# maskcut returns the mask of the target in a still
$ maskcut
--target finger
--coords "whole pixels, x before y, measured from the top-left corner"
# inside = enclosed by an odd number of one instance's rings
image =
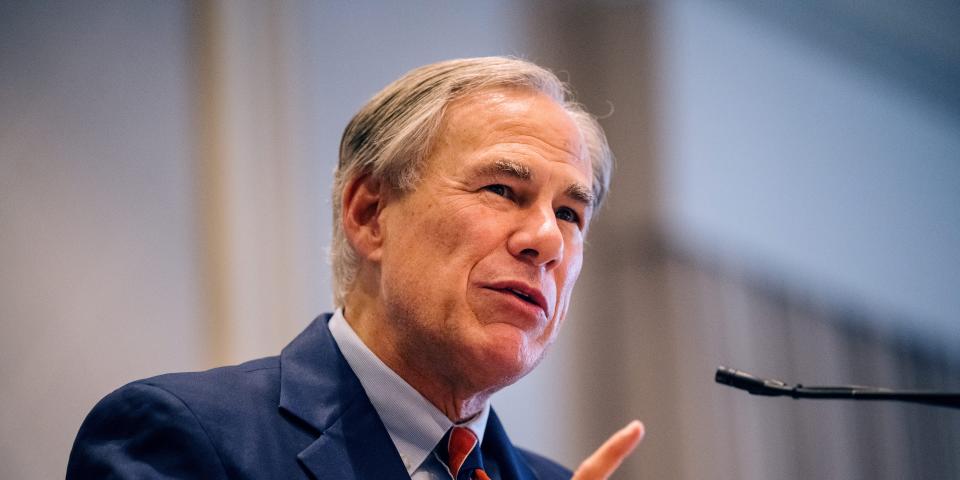
[[[625,458],[629,455],[644,436],[644,425],[635,419],[625,427],[614,434],[579,466],[572,480],[602,480],[608,478],[619,466]]]

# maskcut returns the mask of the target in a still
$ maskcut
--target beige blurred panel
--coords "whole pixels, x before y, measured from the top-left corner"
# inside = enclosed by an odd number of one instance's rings
[[[299,21],[304,4],[296,2],[274,3],[247,1],[207,1],[197,4],[197,49],[199,82],[200,182],[206,302],[210,328],[208,338],[212,364],[233,363],[278,353],[329,301],[329,287],[322,286],[318,272],[323,271],[323,246],[328,240],[319,238],[314,219],[325,205],[315,194],[318,189],[311,184],[316,159],[304,153],[302,134],[308,130],[298,123],[303,102],[301,59],[304,32]]]

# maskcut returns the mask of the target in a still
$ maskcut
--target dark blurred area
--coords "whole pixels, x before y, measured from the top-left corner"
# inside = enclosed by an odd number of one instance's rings
[[[317,314],[332,307],[326,251],[330,233],[329,192],[340,133],[351,115],[377,90],[410,68],[446,58],[516,54],[551,68],[572,84],[581,102],[600,117],[618,161],[611,196],[590,231],[584,268],[564,333],[541,367],[493,400],[515,442],[574,466],[620,424],[638,416],[649,434],[616,478],[745,479],[871,478],[960,478],[960,411],[904,404],[758,398],[713,383],[713,370],[721,364],[794,383],[845,384],[960,391],[960,30],[960,3],[936,0],[914,2],[826,0],[792,3],[745,0],[611,1],[576,2],[256,2],[252,1],[132,2],[0,1],[0,406],[0,478],[48,478],[62,476],[72,439],[85,414],[99,398],[127,381],[167,371],[199,369],[275,353]]]

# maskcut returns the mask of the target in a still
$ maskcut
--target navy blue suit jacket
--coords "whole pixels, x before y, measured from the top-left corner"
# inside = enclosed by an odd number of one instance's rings
[[[281,355],[203,372],[167,374],[127,384],[101,400],[83,422],[71,452],[67,472],[67,479],[108,478],[164,479],[168,478],[237,479],[409,479],[406,470],[386,430],[355,375],[340,352],[327,327],[328,314],[317,319],[282,351]],[[484,456],[498,463],[502,480],[569,479],[571,472],[541,456],[513,447],[495,413],[490,414],[481,450]]]

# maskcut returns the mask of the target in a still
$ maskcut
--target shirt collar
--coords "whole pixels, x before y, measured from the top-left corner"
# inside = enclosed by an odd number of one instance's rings
[[[329,329],[342,354],[356,375],[387,430],[407,469],[408,473],[412,475],[428,457],[447,431],[454,425],[445,415],[377,357],[363,342],[346,320],[341,309],[337,309],[329,322]],[[458,425],[470,428],[478,438],[478,443],[482,443],[490,408],[488,401],[479,413],[471,419]]]

